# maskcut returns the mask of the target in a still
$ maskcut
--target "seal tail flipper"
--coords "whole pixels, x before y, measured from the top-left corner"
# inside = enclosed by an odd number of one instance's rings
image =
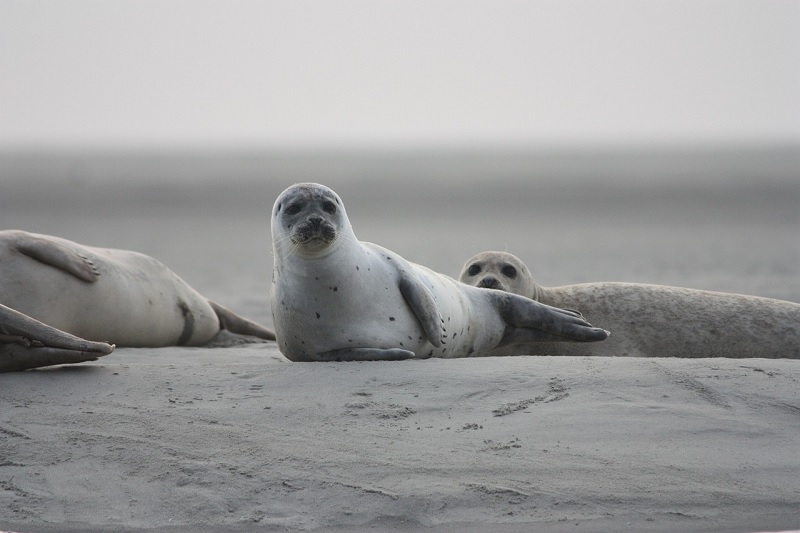
[[[576,311],[566,310],[553,307],[513,294],[504,293],[499,296],[501,313],[505,321],[516,329],[513,333],[515,340],[534,342],[570,341],[587,342],[604,341],[609,336],[609,332],[601,328],[596,328],[583,319],[582,315]]]
[[[38,367],[76,363],[95,360],[112,352],[115,347],[110,344],[85,340],[47,325],[5,306],[0,305],[0,340],[0,372],[19,371]]]
[[[101,273],[91,260],[88,253],[84,254],[55,242],[21,231],[15,238],[15,248],[21,253],[35,260],[66,272],[85,282],[94,283]]]
[[[0,345],[0,373],[20,371],[36,368],[58,365],[72,364],[93,361],[106,354],[49,347],[45,346],[34,346],[12,345],[4,346]]]
[[[114,346],[107,343],[89,341],[73,335],[43,323],[15,310],[0,304],[0,330],[7,335],[20,337],[38,342],[45,346],[53,348],[61,348],[74,351],[95,353],[95,357],[99,355],[107,355],[113,351]]]
[[[432,294],[419,280],[403,272],[399,284],[399,289],[404,298],[418,319],[428,340],[433,346],[438,347],[442,346],[443,327],[441,314],[439,312],[438,307]]]
[[[221,328],[236,334],[253,336],[268,340],[276,340],[276,336],[273,331],[253,321],[244,318],[238,315],[231,310],[210,300],[209,303],[217,315]]]

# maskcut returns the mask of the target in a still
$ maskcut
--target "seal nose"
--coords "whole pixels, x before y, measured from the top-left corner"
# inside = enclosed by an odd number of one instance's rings
[[[483,288],[489,288],[493,289],[495,288],[499,288],[500,284],[498,280],[492,276],[488,276],[480,280],[476,287]]]
[[[314,230],[319,229],[323,221],[323,218],[317,215],[313,215],[308,218],[308,221],[311,225]]]

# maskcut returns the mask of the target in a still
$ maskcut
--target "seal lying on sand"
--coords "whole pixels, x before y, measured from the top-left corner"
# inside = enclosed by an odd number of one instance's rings
[[[272,308],[279,348],[286,357],[295,361],[369,360],[439,357],[445,358],[526,353],[525,348],[537,341],[601,341],[609,335],[605,330],[591,327],[578,313],[556,309],[516,295],[473,288],[406,260],[396,254],[374,244],[359,242],[354,235],[342,201],[333,190],[318,184],[297,184],[285,190],[276,200],[272,214],[272,233],[274,256]]]
[[[273,332],[205,298],[164,265],[151,257],[131,251],[88,247],[60,238],[14,230],[0,231],[0,303],[52,327],[86,339],[101,340],[127,347],[154,347],[174,345],[196,346],[208,343],[222,330],[274,341]]]
[[[106,343],[87,341],[46,325],[12,309],[0,304],[0,372],[10,372],[45,366],[77,363],[94,360],[113,351],[114,346]]]
[[[544,344],[535,347],[536,353],[546,355],[572,355],[661,357],[800,358],[800,304],[759,297],[656,285],[608,282],[580,284],[547,288],[536,283],[526,265],[514,255],[503,252],[483,252],[468,260],[461,271],[460,280],[470,285],[518,294],[552,306],[579,309],[589,319],[611,329],[613,335],[607,342],[588,345]]]

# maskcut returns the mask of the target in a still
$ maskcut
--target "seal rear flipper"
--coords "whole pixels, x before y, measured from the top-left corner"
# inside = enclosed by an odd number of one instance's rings
[[[408,350],[398,349],[358,348],[346,348],[316,354],[316,360],[321,362],[356,361],[389,361],[411,359],[415,357],[415,353]]]
[[[32,235],[23,233],[15,239],[15,248],[21,253],[33,259],[68,273],[83,281],[91,283],[95,282],[100,275],[100,271],[89,258],[89,253],[83,254],[52,241]]]
[[[268,340],[276,340],[276,334],[271,330],[266,328],[255,322],[238,315],[231,310],[210,300],[207,300],[215,312],[219,320],[221,328],[236,334],[253,336]]]
[[[109,354],[114,350],[114,346],[106,343],[88,341],[47,325],[13,309],[0,305],[0,372],[11,372],[46,366],[69,364],[95,360],[99,357]]]
[[[89,341],[43,323],[15,310],[0,304],[0,332],[10,337],[20,337],[31,341],[35,341],[46,347],[59,348],[70,351],[91,353],[95,357],[113,352],[114,346],[107,343]]]
[[[507,331],[506,336],[509,342],[541,342],[564,341],[592,342],[605,340],[609,336],[609,332],[601,328],[595,328],[585,320],[578,312],[551,307],[533,300],[512,294],[504,293],[498,293],[500,313],[502,317],[512,329]]]
[[[442,318],[434,298],[429,289],[422,284],[419,280],[402,271],[399,283],[399,289],[404,298],[418,319],[428,340],[433,346],[438,347],[442,346],[443,327],[442,322]]]
[[[12,345],[0,345],[0,373],[20,371],[36,368],[58,365],[63,365],[94,361],[106,354],[43,346],[26,346],[19,344]]]

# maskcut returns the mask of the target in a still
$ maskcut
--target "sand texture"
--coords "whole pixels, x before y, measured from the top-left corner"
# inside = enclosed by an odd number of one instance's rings
[[[307,364],[282,362],[272,347],[254,346],[217,353],[188,349],[120,350],[98,362],[77,368],[0,375],[3,406],[0,492],[4,527],[28,531],[64,527],[107,530],[177,526],[234,529],[382,525],[396,528],[469,524],[531,525],[576,531],[612,530],[629,525],[635,530],[674,531],[784,529],[800,524],[800,464],[797,453],[800,436],[800,368],[795,361],[574,358],[512,358],[384,363]]]

